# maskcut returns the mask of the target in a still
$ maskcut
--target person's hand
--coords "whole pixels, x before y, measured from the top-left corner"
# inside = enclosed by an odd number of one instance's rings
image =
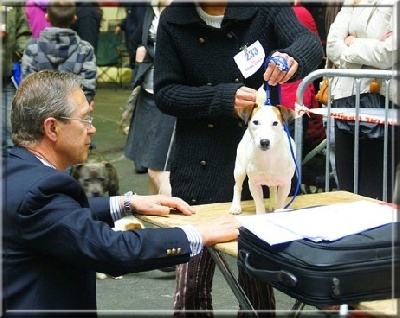
[[[115,29],[115,33],[116,35],[120,34],[122,30],[120,26],[116,26]]]
[[[172,210],[181,212],[182,214],[190,216],[196,212],[190,207],[190,205],[181,199],[176,197],[172,197],[164,195],[151,195],[147,196],[133,195],[130,202],[132,210],[139,214],[143,215],[156,216],[164,216],[169,214]]]
[[[146,48],[143,46],[139,46],[136,51],[135,58],[135,62],[138,63],[142,63],[144,60],[146,56],[147,52]]]
[[[257,90],[244,86],[242,86],[236,91],[234,103],[234,109],[237,115],[241,118],[247,122],[247,120],[250,116],[252,111],[255,106],[257,97]]]
[[[382,36],[381,41],[384,41],[393,35],[393,31],[389,29],[386,33]]]
[[[239,234],[239,230],[238,229],[241,225],[237,222],[236,218],[231,215],[220,217],[213,220],[202,223],[196,224],[195,226],[199,231],[202,236],[204,246],[212,246],[218,243],[230,241],[237,239]]]
[[[344,39],[344,43],[348,46],[349,46],[353,43],[356,38],[355,36],[350,35],[348,36]]]
[[[276,52],[271,56],[280,56],[284,58],[287,62],[289,69],[288,71],[280,70],[278,66],[274,62],[270,61],[264,73],[264,81],[273,86],[283,83],[287,81],[294,76],[298,68],[298,64],[296,60],[292,57],[285,53]]]

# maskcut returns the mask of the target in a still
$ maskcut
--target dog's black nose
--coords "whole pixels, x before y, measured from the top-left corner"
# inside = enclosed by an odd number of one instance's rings
[[[260,145],[261,149],[268,149],[270,145],[270,140],[268,139],[261,139],[260,141]]]

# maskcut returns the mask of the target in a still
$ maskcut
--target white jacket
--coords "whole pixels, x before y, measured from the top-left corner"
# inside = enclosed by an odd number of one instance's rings
[[[380,69],[384,70],[393,69],[397,69],[397,28],[394,5],[397,0],[360,0],[358,4],[354,5],[354,0],[344,0],[343,7],[336,17],[330,28],[327,39],[327,57],[337,68],[344,69]],[[339,77],[333,79],[332,91],[333,99],[345,97],[355,94],[355,82],[353,78],[349,77]],[[361,79],[361,93],[369,92],[369,83],[374,79]],[[396,91],[397,83],[392,79],[389,99],[396,101]],[[343,41],[348,35],[352,35],[356,37],[353,43],[348,47]],[[380,84],[381,94],[385,95],[385,82]],[[384,40],[381,39],[389,31],[393,31],[392,35]]]

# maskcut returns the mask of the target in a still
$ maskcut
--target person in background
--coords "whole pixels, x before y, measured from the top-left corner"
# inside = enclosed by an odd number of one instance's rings
[[[148,0],[148,1],[122,2],[121,5],[125,8],[126,16],[120,24],[115,27],[115,33],[119,34],[123,31],[128,52],[132,69],[134,69],[136,48],[137,48],[135,39],[132,39],[137,29],[141,27],[146,10],[147,6],[152,1]]]
[[[272,86],[289,81],[296,81],[318,67],[323,57],[323,48],[317,36],[300,23],[289,4],[279,3],[240,3],[228,1],[202,2],[194,1],[185,4],[174,2],[164,10],[160,18],[156,42],[154,79],[155,83],[155,103],[162,112],[176,117],[175,139],[171,165],[170,178],[173,196],[181,197],[191,205],[232,201],[234,181],[233,174],[237,147],[246,128],[241,116],[251,112],[255,104],[257,91],[265,81]],[[175,316],[195,316],[208,317],[213,316],[211,291],[215,265],[209,252],[205,249],[187,263],[177,266],[177,282],[174,304]],[[238,280],[256,310],[271,310],[267,312],[259,312],[259,316],[267,315],[274,316],[275,300],[272,287],[260,282],[239,269]],[[242,199],[252,199],[248,190],[243,192]],[[279,62],[288,64],[286,69],[278,67]]]
[[[131,272],[139,272],[186,262],[200,252],[202,246],[212,246],[217,243],[237,239],[239,226],[234,217],[228,215],[205,223],[172,228],[113,231],[114,222],[126,215],[138,214],[151,215],[167,215],[173,210],[188,216],[188,223],[193,211],[187,203],[180,199],[162,195],[150,196],[134,195],[131,190],[123,196],[87,198],[81,185],[64,170],[69,166],[85,162],[87,158],[91,137],[96,133],[90,107],[81,87],[81,77],[72,73],[44,70],[29,75],[21,82],[12,104],[12,135],[14,146],[9,156],[3,163],[2,187],[4,198],[2,202],[3,219],[2,270],[2,316],[17,315],[24,311],[36,315],[60,315],[83,317],[96,315],[96,281],[95,272],[101,272],[116,276]],[[134,288],[130,296],[134,298]]]
[[[50,2],[47,8],[46,18],[52,25],[41,32],[38,39],[34,39],[26,46],[22,60],[22,79],[30,74],[45,69],[54,69],[62,71],[72,72],[83,77],[83,90],[92,108],[94,108],[94,97],[96,92],[97,78],[96,57],[92,45],[80,38],[75,31],[70,29],[70,25],[76,21],[76,5],[68,1]]]
[[[135,78],[133,82],[133,90],[140,85],[140,90],[136,92],[137,97],[133,115],[132,116],[125,148],[125,156],[134,161],[135,169],[138,170],[143,169],[148,171],[148,194],[164,194],[171,195],[171,188],[169,180],[169,171],[168,158],[172,145],[172,139],[175,121],[175,117],[162,113],[156,106],[154,100],[153,76],[154,70],[154,58],[156,43],[156,35],[158,23],[160,15],[164,8],[170,4],[170,0],[161,0],[156,3],[154,1],[148,5],[142,26],[138,28],[134,38],[136,43],[134,47],[136,52],[136,57]]]
[[[397,53],[397,26],[394,7],[396,1],[391,1],[391,6],[385,1],[377,0],[372,2],[365,0],[345,0],[341,9],[330,27],[327,40],[327,56],[337,69],[374,69],[389,70],[398,68]],[[383,152],[384,146],[383,137],[378,133],[383,125],[359,123],[362,127],[360,131],[359,147],[358,194],[369,197],[382,199],[383,189]],[[350,123],[344,120],[335,119],[335,162],[339,186],[340,190],[354,191],[354,132]],[[339,107],[341,100],[355,94],[355,80],[351,77],[337,77],[332,80],[332,107]],[[385,164],[388,168],[388,200],[392,198],[392,167],[396,166],[399,160],[400,143],[398,127],[394,127],[395,133],[395,139],[389,137],[388,160]],[[361,79],[361,93],[378,93],[385,95],[385,81],[380,81],[373,78]],[[397,80],[393,79],[390,86],[389,100],[397,103]],[[367,106],[361,101],[361,107],[369,107]],[[389,107],[399,107],[393,104]]]
[[[11,109],[11,103],[16,89],[17,83],[13,83],[12,78],[12,70],[15,63],[19,63],[27,42],[31,40],[32,34],[26,19],[23,6],[13,6],[3,2],[4,3],[0,6],[1,22],[1,33],[2,82],[1,111],[2,143],[2,158],[6,157],[12,146],[11,133],[11,123],[10,119]]]
[[[98,40],[101,25],[103,18],[103,11],[98,2],[76,2],[76,12],[77,18],[75,22],[71,24],[70,28],[75,31],[80,38],[85,41],[89,42],[93,47],[96,53]]]
[[[27,0],[25,3],[25,11],[28,22],[32,32],[32,38],[38,38],[41,31],[42,31],[47,27],[51,27],[50,23],[46,20],[45,16],[47,7],[50,1],[51,0]]]
[[[321,115],[305,115],[303,118],[303,123],[304,127],[303,132],[303,155],[305,155],[315,147],[322,142],[325,137],[325,134]],[[293,109],[295,108],[296,94],[297,89],[302,80],[301,78],[296,81],[283,83],[280,88],[281,90],[281,104],[286,107]],[[308,9],[301,5],[300,1],[295,1],[293,7],[294,12],[301,23],[319,37],[319,35],[315,21]],[[315,98],[316,93],[314,84],[310,83],[304,91],[303,100],[304,105],[309,108],[318,108],[319,106]]]

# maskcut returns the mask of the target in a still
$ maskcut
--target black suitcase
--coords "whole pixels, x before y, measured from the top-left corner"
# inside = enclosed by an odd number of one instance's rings
[[[331,242],[315,242],[305,239],[287,243],[283,243],[272,246],[260,239],[244,227],[239,228],[238,251],[238,266],[244,268],[247,273],[259,280],[267,282],[280,291],[306,304],[315,306],[326,305],[338,305],[356,303],[362,301],[396,298],[400,297],[400,283],[395,284],[395,277],[399,283],[400,272],[400,248],[399,237],[400,223],[392,223],[374,229],[368,230],[358,234],[346,236],[339,240]]]

